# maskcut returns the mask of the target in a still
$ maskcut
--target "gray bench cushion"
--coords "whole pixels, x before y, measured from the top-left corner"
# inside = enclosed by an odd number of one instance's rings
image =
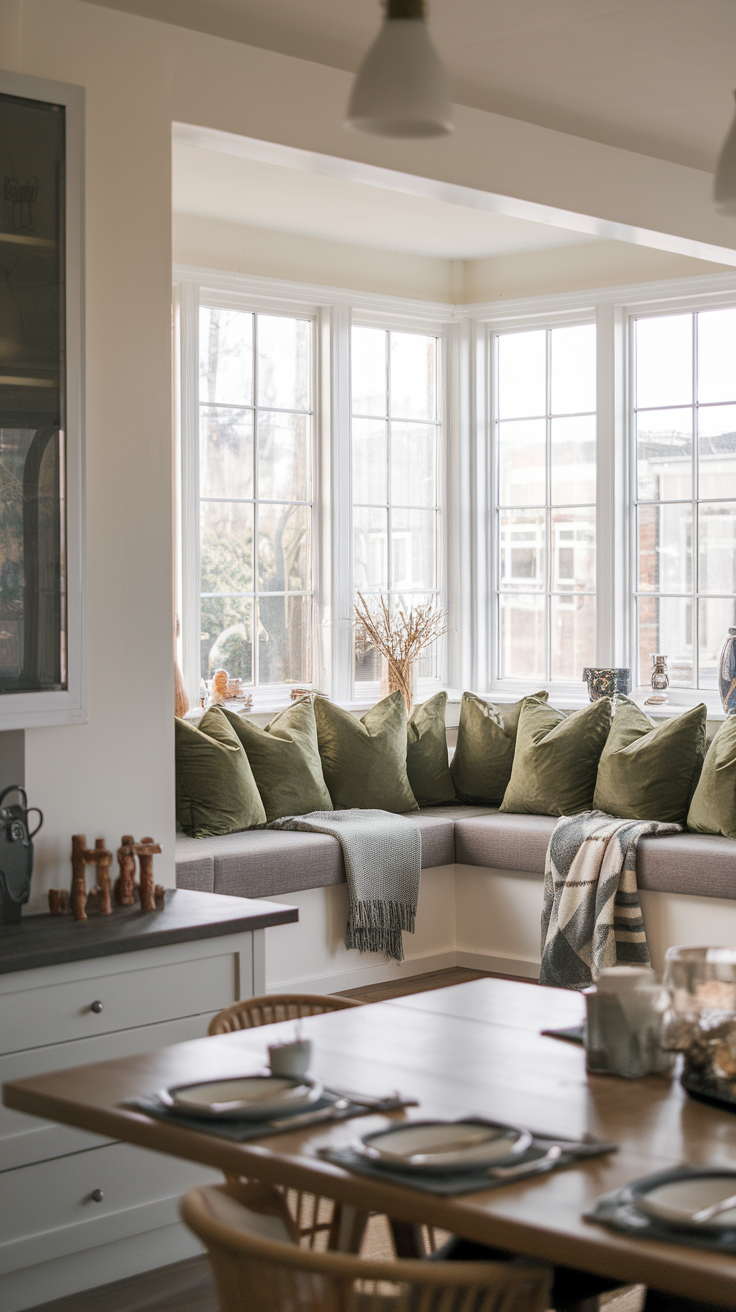
[[[341,848],[337,840],[327,835],[262,829],[249,831],[208,839],[193,839],[178,833],[176,841],[176,875],[178,887],[222,894],[251,897],[272,896],[345,882]],[[454,827],[456,815],[474,816],[488,814],[488,808],[450,806],[429,808],[406,817],[419,826],[422,837],[422,869],[452,864],[455,860]]]
[[[736,899],[736,843],[728,838],[684,832],[680,834],[642,839],[637,852],[637,881],[640,889],[674,893]],[[497,813],[484,817],[459,819],[455,827],[456,863],[543,875],[548,842],[556,821],[554,817]]]

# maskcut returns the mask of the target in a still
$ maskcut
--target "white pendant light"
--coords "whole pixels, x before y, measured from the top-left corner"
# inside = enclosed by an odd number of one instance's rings
[[[425,20],[425,0],[386,0],[386,17],[379,35],[367,54],[357,75],[349,105],[345,127],[379,136],[412,139],[440,136],[453,130],[451,105],[444,68],[431,41]]]
[[[735,117],[721,151],[717,166],[715,177],[713,198],[716,211],[725,215],[736,216],[736,117]]]

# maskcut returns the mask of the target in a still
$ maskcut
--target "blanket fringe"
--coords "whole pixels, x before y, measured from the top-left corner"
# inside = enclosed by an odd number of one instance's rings
[[[370,900],[357,902],[351,907],[346,929],[345,948],[356,948],[360,951],[382,952],[387,959],[402,961],[404,957],[402,931],[415,932],[415,909],[411,904],[389,901]]]

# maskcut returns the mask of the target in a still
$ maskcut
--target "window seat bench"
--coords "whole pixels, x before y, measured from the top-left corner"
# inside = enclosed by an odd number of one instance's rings
[[[268,988],[306,987],[325,992],[457,964],[534,977],[539,964],[539,935],[545,855],[555,819],[549,816],[502,814],[492,808],[459,805],[427,808],[406,817],[421,828],[423,877],[415,936],[404,936],[407,961],[399,967],[374,956],[346,952],[342,944],[347,906],[347,889],[340,845],[329,835],[258,829],[216,838],[193,839],[177,834],[176,877],[179,888],[232,896],[285,899],[300,906],[300,924],[280,928],[270,953],[268,930],[266,971]],[[676,942],[736,943],[736,842],[723,837],[685,833],[642,839],[638,848],[637,877],[653,963],[660,968],[665,949]]]

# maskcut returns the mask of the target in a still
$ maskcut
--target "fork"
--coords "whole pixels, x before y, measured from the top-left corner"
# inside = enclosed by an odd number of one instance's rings
[[[705,1223],[718,1215],[730,1210],[736,1207],[736,1193],[726,1198],[704,1208],[698,1210],[690,1215],[689,1221],[697,1225]]]

